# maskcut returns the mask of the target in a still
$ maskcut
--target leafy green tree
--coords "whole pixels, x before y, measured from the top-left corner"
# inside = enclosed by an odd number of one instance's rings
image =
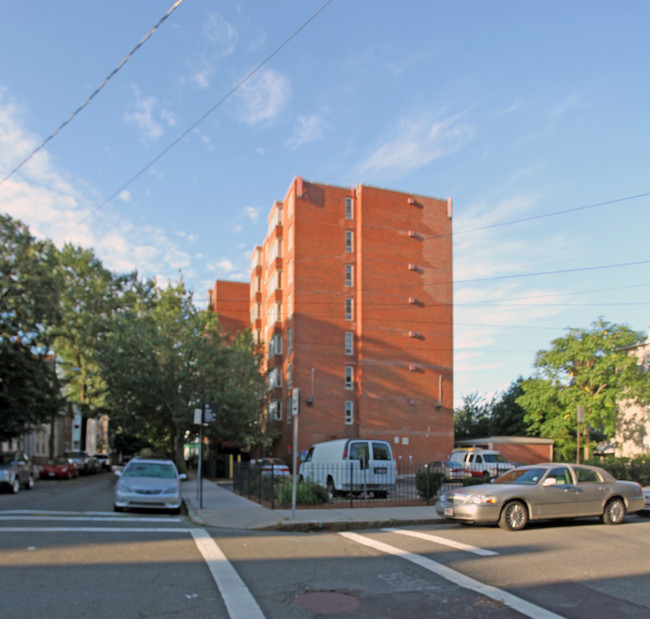
[[[613,324],[600,319],[593,323],[591,329],[570,329],[568,335],[553,341],[550,349],[539,351],[536,358],[534,376],[522,382],[523,394],[515,400],[526,410],[525,419],[535,433],[541,436],[552,438],[556,441],[556,449],[563,458],[574,458],[576,453],[577,407],[583,405],[585,412],[585,428],[591,426],[608,438],[615,435],[619,401],[626,399],[646,403],[650,401],[650,375],[629,352],[628,348],[643,339],[643,334],[634,331],[627,326]]]
[[[97,342],[111,326],[113,315],[134,303],[138,295],[138,283],[136,274],[116,275],[105,268],[93,251],[66,244],[59,254],[59,268],[64,287],[61,296],[61,321],[53,331],[55,348],[60,365],[60,372],[64,378],[66,398],[77,405],[85,417],[93,416],[107,411],[105,407],[105,385],[96,360]]]
[[[182,282],[163,290],[151,287],[132,308],[119,312],[113,317],[112,328],[102,338],[98,353],[98,362],[106,384],[107,403],[112,409],[111,417],[115,427],[147,439],[152,446],[172,456],[181,470],[185,469],[183,445],[199,429],[193,424],[194,411],[208,401],[216,406],[219,414],[217,428],[219,436],[248,443],[260,440],[255,426],[259,419],[262,379],[259,369],[259,360],[250,341],[242,337],[232,340],[228,339],[219,326],[216,316],[207,311],[200,311],[194,306],[191,295]]]
[[[493,401],[490,423],[490,434],[493,436],[523,436],[530,435],[531,431],[525,419],[525,410],[517,402],[517,398],[523,394],[523,389],[522,384],[524,379],[520,376],[516,381],[512,382],[508,389]]]
[[[59,299],[61,284],[56,268],[57,260],[55,248],[50,242],[36,240],[24,224],[6,215],[0,215],[0,441],[16,438],[25,432],[27,426],[50,421],[58,412],[62,404],[59,393],[59,386],[54,366],[51,362],[51,341],[48,334],[49,328],[59,321]]]
[[[477,392],[473,392],[468,395],[463,397],[463,407],[454,411],[454,426],[456,438],[473,438],[489,436],[491,427],[491,416],[494,400],[489,401]]]

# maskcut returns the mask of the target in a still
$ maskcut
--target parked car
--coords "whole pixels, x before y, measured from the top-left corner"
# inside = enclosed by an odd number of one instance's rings
[[[444,493],[436,505],[436,511],[440,516],[459,521],[479,524],[498,523],[500,527],[509,530],[522,530],[529,521],[537,520],[599,516],[605,524],[620,524],[626,514],[642,510],[646,504],[640,483],[617,480],[605,470],[598,467],[560,463],[549,463],[518,467],[502,475],[491,484],[484,484],[462,488]]]
[[[33,468],[30,458],[25,454],[18,452],[0,452],[0,484],[3,488],[8,489],[15,494],[19,492],[21,488],[30,489],[34,487]]]
[[[96,473],[100,469],[96,459],[88,455],[85,451],[80,450],[64,451],[64,457],[74,462],[77,466],[80,475],[87,475]]]
[[[41,467],[40,474],[41,479],[53,478],[68,479],[78,477],[79,473],[76,463],[66,458],[61,457],[48,460],[46,464]]]
[[[451,460],[445,461],[433,461],[427,464],[428,470],[440,472],[444,476],[444,481],[449,482],[460,481],[471,477],[471,473],[459,462]]]
[[[449,459],[458,462],[462,464],[472,477],[481,477],[488,481],[509,470],[515,468],[515,464],[509,463],[502,454],[498,451],[479,448],[468,448],[464,449],[454,449]]]
[[[394,492],[396,485],[396,466],[391,447],[388,442],[381,440],[351,439],[341,439],[313,444],[299,468],[299,479],[309,479],[327,488],[331,497],[351,493],[372,492],[375,498],[386,498],[390,492]]]
[[[111,470],[112,466],[111,460],[108,454],[102,453],[95,453],[94,457],[98,464],[100,470],[109,471]]]
[[[643,488],[643,492],[645,500],[645,510],[650,510],[650,486]]]
[[[263,458],[256,460],[251,463],[254,471],[259,473],[264,476],[283,477],[287,477],[291,475],[290,470],[283,460],[279,458]]]
[[[129,461],[123,470],[115,470],[115,474],[118,478],[115,488],[113,501],[114,511],[121,512],[127,509],[141,508],[166,510],[172,513],[179,513],[182,503],[180,488],[180,482],[186,478],[186,474],[179,474],[175,465],[171,460],[141,459],[136,458]]]

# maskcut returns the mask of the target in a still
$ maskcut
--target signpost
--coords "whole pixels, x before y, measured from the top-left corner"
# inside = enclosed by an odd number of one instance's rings
[[[581,405],[577,405],[577,448],[576,463],[580,465],[580,447],[581,429],[581,425],[584,421],[584,407]]]
[[[216,405],[205,403],[202,408],[194,410],[194,423],[199,425],[200,429],[199,438],[199,453],[198,460],[197,483],[197,499],[199,502],[199,507],[203,509],[202,477],[203,447],[203,428],[206,423],[217,423],[217,409]]]
[[[292,506],[292,520],[295,520],[296,497],[298,478],[297,450],[298,440],[298,431],[299,425],[298,423],[300,407],[300,388],[294,388],[292,394],[292,407],[293,429],[293,465]]]

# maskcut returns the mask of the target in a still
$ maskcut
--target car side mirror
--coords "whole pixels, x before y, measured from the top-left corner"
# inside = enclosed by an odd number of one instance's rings
[[[187,474],[183,473],[179,474],[179,478],[182,482],[183,481],[187,479]]]
[[[115,469],[114,472],[115,476],[119,478],[120,477],[122,476],[122,471],[118,469]]]
[[[552,486],[557,484],[557,480],[558,479],[550,477],[552,478],[546,478],[541,486],[546,487]]]

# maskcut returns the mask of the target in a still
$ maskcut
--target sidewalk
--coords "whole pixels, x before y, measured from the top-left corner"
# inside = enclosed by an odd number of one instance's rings
[[[296,509],[294,518],[291,509],[278,509],[272,510],[236,494],[231,489],[231,484],[221,484],[212,480],[203,479],[202,502],[198,494],[198,484],[196,479],[181,483],[181,492],[190,518],[198,524],[209,527],[246,530],[280,530],[285,531],[348,530],[441,523],[446,521],[436,514],[434,506],[389,507],[367,507],[351,508],[339,507],[315,509]]]

